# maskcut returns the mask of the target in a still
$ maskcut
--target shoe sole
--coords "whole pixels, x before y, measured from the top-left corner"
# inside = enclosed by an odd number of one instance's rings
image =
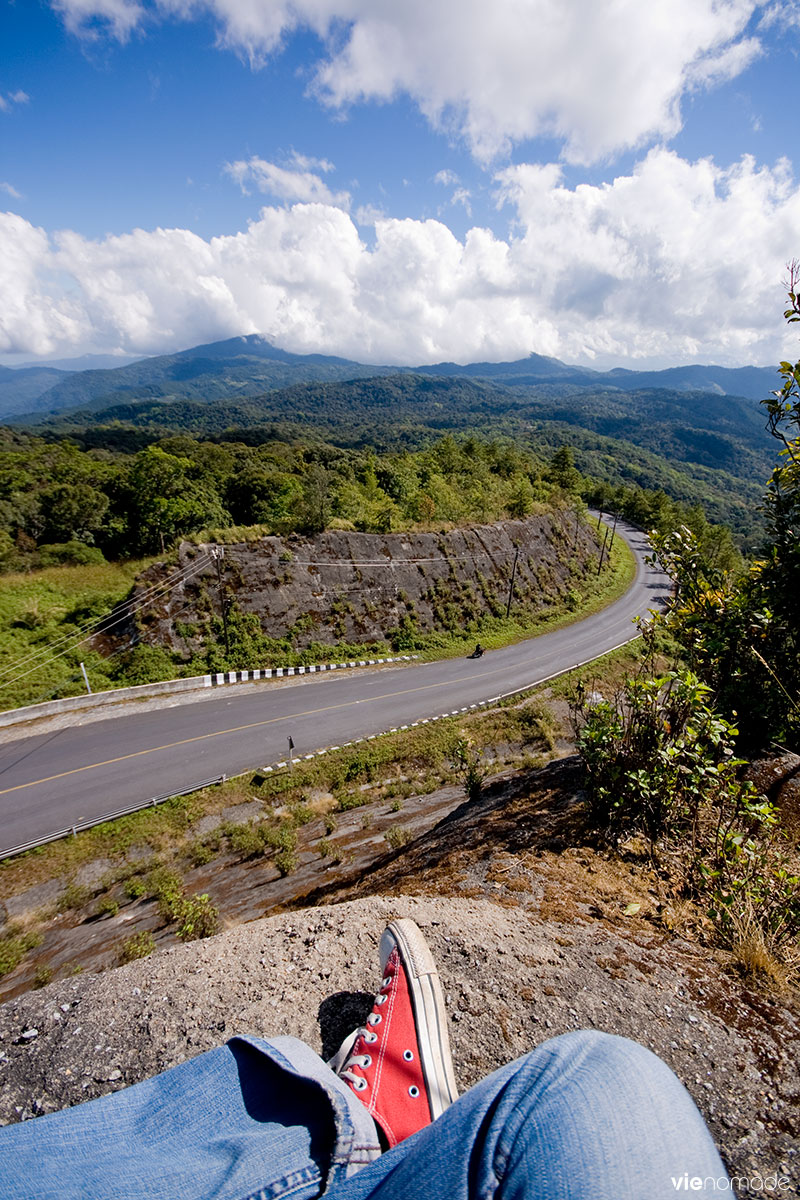
[[[415,1022],[422,1069],[427,1088],[432,1120],[436,1119],[458,1096],[452,1063],[444,999],[437,969],[432,954],[420,929],[411,918],[400,918],[387,926],[380,943],[380,959],[382,971],[396,944],[405,968],[415,1016]]]

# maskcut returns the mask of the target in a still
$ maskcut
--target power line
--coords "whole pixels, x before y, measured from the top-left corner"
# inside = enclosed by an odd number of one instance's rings
[[[156,601],[162,594],[170,591],[206,565],[203,559],[210,558],[205,552],[202,557],[194,563],[175,572],[159,583],[153,585],[139,596],[137,603],[126,607],[119,617],[113,620],[106,618],[97,623],[88,622],[16,663],[11,667],[11,672],[32,663],[28,670],[12,675],[0,676],[0,688],[8,687],[68,653],[92,637],[106,632]],[[51,653],[65,642],[69,643],[56,653]]]
[[[152,585],[138,596],[138,602],[127,607],[121,616],[111,621],[111,614],[99,621],[88,621],[78,626],[69,633],[24,657],[13,664],[9,671],[14,671],[38,658],[42,658],[65,642],[79,642],[87,639],[77,636],[85,633],[91,635],[102,633],[152,603],[161,592],[172,589],[206,564],[202,562],[190,565],[172,573],[163,580]],[[203,558],[209,557],[204,553]]]

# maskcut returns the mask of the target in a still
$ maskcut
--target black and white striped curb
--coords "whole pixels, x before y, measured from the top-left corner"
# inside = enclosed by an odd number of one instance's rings
[[[131,700],[143,700],[176,693],[182,693],[237,683],[280,678],[383,664],[394,664],[418,660],[419,654],[372,659],[352,660],[343,662],[243,671],[231,671],[169,680],[124,688],[120,688],[60,699],[0,712],[0,729],[44,717],[119,704]]]
[[[296,764],[308,762],[335,752],[374,741],[392,734],[431,725],[436,722],[463,715],[490,707],[498,702],[504,697],[497,697],[407,724],[391,728],[337,745],[332,745],[309,754],[295,756],[290,760],[281,761],[274,764],[261,767],[258,773],[267,774],[287,769]]]
[[[391,728],[337,745],[332,745],[308,754],[295,756],[290,760],[285,760],[259,768],[261,774],[269,774],[289,768],[295,764],[311,761],[337,751],[373,741],[391,734],[425,726],[441,721],[489,708],[501,702],[534,690],[553,680],[589,664],[597,659],[591,658],[581,661],[541,679],[488,699],[417,721]],[[633,637],[626,639],[603,653],[602,657],[638,640],[641,635],[637,633]]]
[[[488,699],[417,721],[388,729],[337,745],[332,745],[318,751],[242,773],[247,774],[259,773],[266,775],[292,768],[294,764],[309,762],[335,752],[364,744],[392,734],[418,728],[492,707],[500,702],[533,690],[563,675],[587,665],[596,660],[589,658],[524,686]],[[137,803],[122,809],[6,850],[0,850],[0,861],[53,841],[67,837],[100,824],[165,802],[226,781],[226,775],[199,782],[181,790]],[[417,655],[391,659],[382,659],[334,665],[340,667],[345,666],[372,665],[376,663],[407,661]],[[638,640],[642,634],[638,633],[603,652],[602,657]],[[286,668],[296,673],[301,668]],[[316,671],[326,668],[316,666]]]
[[[209,676],[210,686],[214,687],[227,684],[278,678],[375,665],[405,662],[419,659],[419,654],[392,657],[344,661],[321,664],[303,665],[292,667],[284,667],[215,673]]]

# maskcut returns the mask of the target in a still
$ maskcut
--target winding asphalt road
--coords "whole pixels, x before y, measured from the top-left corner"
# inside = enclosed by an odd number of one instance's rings
[[[531,686],[619,646],[636,635],[632,620],[662,606],[670,591],[668,578],[643,561],[649,549],[645,535],[620,523],[619,528],[638,560],[636,579],[624,597],[596,615],[558,631],[487,654],[479,660],[462,659],[298,677],[280,682],[225,688],[218,698],[72,726],[53,732],[20,737],[0,747],[0,847],[9,848],[158,796],[182,791],[203,780],[224,774],[231,776],[287,757],[287,738],[291,735],[297,756],[449,712]]]

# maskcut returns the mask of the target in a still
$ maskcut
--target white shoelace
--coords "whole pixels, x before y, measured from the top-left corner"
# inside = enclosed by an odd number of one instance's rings
[[[368,1053],[356,1053],[348,1056],[344,1064],[338,1071],[339,1077],[351,1083],[356,1091],[362,1091],[368,1086],[367,1081],[363,1076],[355,1073],[351,1068],[357,1066],[363,1070],[372,1065],[372,1056]],[[378,1035],[372,1027],[379,1025],[382,1020],[381,1014],[373,1011],[368,1015],[366,1025],[356,1029],[352,1037],[352,1046],[357,1045],[361,1040],[370,1046],[378,1041]],[[392,983],[392,976],[387,976],[382,979],[380,992],[376,995],[375,1004],[379,1006],[384,1004],[388,998],[385,989]]]

